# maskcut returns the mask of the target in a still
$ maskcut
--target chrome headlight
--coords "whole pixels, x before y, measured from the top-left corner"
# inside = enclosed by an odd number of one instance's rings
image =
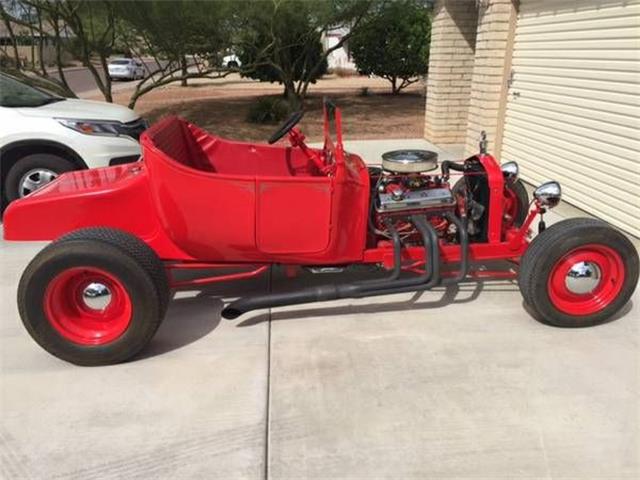
[[[66,127],[84,134],[93,135],[98,135],[117,136],[120,134],[119,129],[122,123],[115,121],[101,121],[91,120],[69,119],[56,119],[60,124]]]
[[[501,165],[501,169],[504,178],[506,182],[510,184],[514,184],[518,180],[519,172],[519,167],[516,161],[511,161],[505,163]]]
[[[560,202],[561,198],[561,188],[559,183],[555,181],[548,181],[539,186],[534,192],[534,196],[540,205],[550,208],[555,207]]]

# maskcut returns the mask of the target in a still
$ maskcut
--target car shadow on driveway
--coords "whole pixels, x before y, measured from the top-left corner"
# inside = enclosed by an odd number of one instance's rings
[[[223,307],[223,301],[219,298],[200,294],[192,297],[175,299],[171,301],[166,316],[149,346],[142,352],[138,359],[142,359],[157,356],[188,345],[209,334],[219,325],[221,317],[220,313]]]
[[[193,291],[180,291],[174,294],[174,298],[170,301],[167,313],[152,341],[149,345],[137,358],[139,360],[164,354],[191,344],[208,335],[220,325],[221,319],[221,312],[225,304],[223,299],[266,292],[268,288],[268,276],[241,282],[228,282],[209,285]],[[202,271],[202,275],[214,274],[219,272]]]

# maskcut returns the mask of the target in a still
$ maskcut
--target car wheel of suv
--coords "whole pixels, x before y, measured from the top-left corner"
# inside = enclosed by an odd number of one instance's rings
[[[48,183],[64,172],[75,170],[76,166],[68,160],[59,156],[51,154],[32,154],[24,157],[18,160],[10,169],[5,180],[5,189],[7,200],[12,201],[25,196],[29,194]]]

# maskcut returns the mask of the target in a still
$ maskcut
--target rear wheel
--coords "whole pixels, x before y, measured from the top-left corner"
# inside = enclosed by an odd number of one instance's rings
[[[18,306],[23,323],[34,340],[47,351],[59,358],[78,365],[106,365],[126,361],[141,351],[150,341],[160,324],[163,314],[157,288],[149,273],[136,258],[115,246],[99,240],[77,238],[58,240],[47,247],[35,257],[23,274],[18,288]]]
[[[166,273],[162,262],[151,248],[141,240],[133,235],[117,229],[100,227],[91,227],[73,231],[59,238],[58,242],[74,240],[93,240],[106,243],[120,249],[126,254],[133,258],[145,269],[153,281],[156,288],[160,304],[161,317],[164,317],[170,301],[170,290]]]
[[[624,235],[600,220],[579,218],[562,221],[548,228],[534,240],[522,258],[519,276],[520,289],[524,299],[538,319],[546,323],[563,327],[580,327],[596,325],[605,321],[618,312],[629,300],[638,282],[639,268],[638,252]]]

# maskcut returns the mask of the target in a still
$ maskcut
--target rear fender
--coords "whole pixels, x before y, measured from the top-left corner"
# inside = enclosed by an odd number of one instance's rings
[[[77,229],[88,227],[111,227],[131,233],[146,242],[162,259],[191,259],[168,238],[160,224],[150,193],[146,167],[142,161],[134,164],[70,172],[62,175],[46,186],[26,197],[11,203],[4,214],[4,236],[5,240],[26,241],[42,241],[53,240],[64,234]]]

